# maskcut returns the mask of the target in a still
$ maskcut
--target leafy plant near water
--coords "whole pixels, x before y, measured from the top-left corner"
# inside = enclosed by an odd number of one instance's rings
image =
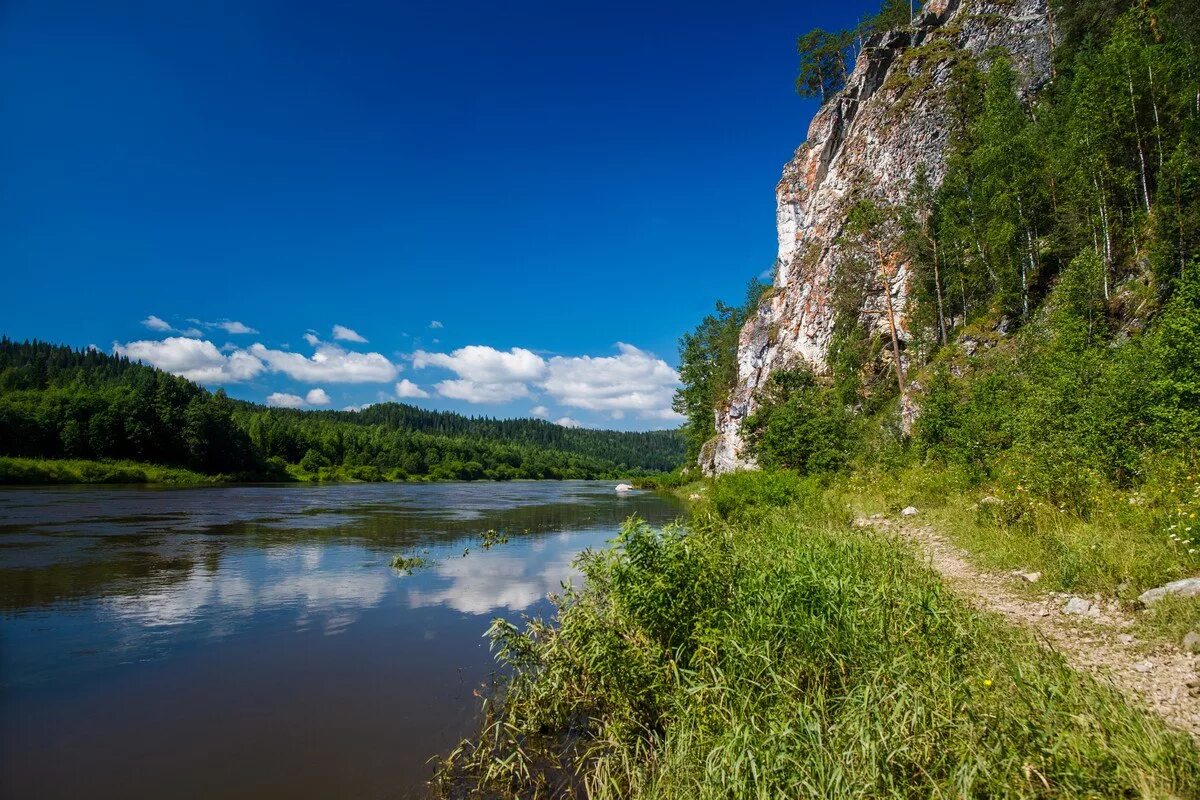
[[[417,556],[411,556],[397,555],[392,558],[391,564],[392,568],[409,575],[418,569],[426,566],[430,563],[427,559]]]
[[[1200,757],[1191,741],[1124,703],[1114,692],[1068,669],[1056,655],[955,598],[901,543],[851,528],[844,507],[829,504],[815,484],[796,491],[789,506],[769,473],[721,479],[712,489],[760,499],[744,506],[699,507],[689,526],[656,531],[633,519],[624,527],[615,550],[588,554],[580,561],[588,583],[558,599],[557,627],[534,621],[523,631],[499,621],[492,628],[493,645],[515,673],[505,693],[489,702],[481,736],[460,746],[441,766],[442,792],[505,797],[551,797],[574,791],[595,798],[1042,796],[1193,796],[1200,792]]]

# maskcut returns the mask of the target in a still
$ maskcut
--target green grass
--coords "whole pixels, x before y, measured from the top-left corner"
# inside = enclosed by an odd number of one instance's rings
[[[45,484],[111,484],[156,483],[179,485],[196,485],[226,482],[229,477],[207,475],[184,469],[127,461],[109,461],[23,458],[0,456],[0,484],[26,485]]]
[[[1188,471],[1163,474],[1140,490],[1098,489],[1091,499],[1091,510],[1086,516],[1063,510],[1033,496],[1019,484],[973,486],[954,470],[914,466],[884,475],[867,473],[831,481],[830,499],[863,514],[882,512],[892,514],[911,504],[920,510],[919,522],[930,525],[965,550],[979,566],[998,571],[1020,569],[1042,572],[1038,590],[1104,594],[1132,604],[1144,590],[1180,578],[1200,573],[1200,523],[1195,522],[1200,499],[1200,476]]]
[[[498,621],[491,631],[500,659],[515,670],[505,691],[487,700],[481,735],[459,747],[442,765],[439,787],[446,796],[552,797],[573,791],[595,798],[962,797],[1200,797],[1200,754],[1190,739],[1126,703],[1109,688],[1075,672],[1025,634],[976,611],[951,594],[903,542],[852,528],[850,509],[812,482],[782,493],[776,479],[734,478],[747,504],[698,502],[688,525],[657,532],[633,520],[625,526],[615,548],[583,557],[586,586],[559,599],[556,624],[533,621],[523,631]]]

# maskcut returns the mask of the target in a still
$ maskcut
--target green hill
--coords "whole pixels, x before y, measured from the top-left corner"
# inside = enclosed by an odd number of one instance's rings
[[[372,480],[421,479],[605,478],[668,471],[683,462],[682,436],[673,430],[644,433],[570,429],[539,420],[493,420],[388,403],[356,412],[279,410],[233,399],[162,371],[117,356],[35,341],[19,342],[0,337],[0,456],[43,459],[119,460],[181,468],[205,475],[221,475],[247,479],[277,479],[291,476]],[[28,481],[53,472],[52,480],[103,480],[108,473],[14,467],[0,470],[0,481]],[[112,480],[128,479],[129,470],[116,472]]]

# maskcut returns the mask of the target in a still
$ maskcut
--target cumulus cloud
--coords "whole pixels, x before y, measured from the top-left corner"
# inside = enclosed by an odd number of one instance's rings
[[[281,372],[295,380],[309,382],[350,383],[383,383],[394,380],[400,369],[380,353],[360,353],[346,350],[336,344],[324,343],[317,341],[315,354],[308,358],[302,354],[270,349],[261,344],[252,345],[248,352],[261,361],[273,372]]]
[[[583,427],[583,423],[568,416],[564,416],[555,420],[554,423],[563,427],[572,428],[579,428]]]
[[[233,320],[224,320],[214,323],[205,323],[209,326],[219,328],[230,334],[257,334],[257,330],[239,321]]]
[[[530,415],[536,418],[548,419],[550,415],[550,412],[548,408],[542,405],[538,405],[529,410]]]
[[[320,338],[312,331],[307,331],[303,337],[308,344],[315,347],[321,344]]]
[[[305,399],[297,395],[288,393],[276,392],[267,396],[266,401],[266,405],[271,407],[292,408],[302,408],[305,404]]]
[[[671,402],[679,380],[677,372],[661,359],[632,345],[618,342],[616,356],[556,356],[547,360],[527,349],[513,348],[506,352],[487,346],[473,345],[447,353],[416,351],[412,357],[414,368],[440,367],[455,373],[456,378],[435,383],[435,388],[440,396],[476,403],[498,403],[531,396],[533,388],[544,392],[564,406],[604,413],[615,419],[622,419],[628,412],[644,419],[679,420],[679,416],[671,410]],[[549,410],[539,404],[530,414],[549,419]]]
[[[193,381],[203,383],[234,383],[252,379],[264,371],[265,365],[258,357],[240,349],[227,355],[223,354],[209,341],[184,337],[169,337],[160,341],[143,340],[113,345],[114,353],[154,366]]]
[[[332,335],[335,340],[346,341],[358,343],[366,343],[369,341],[354,330],[350,328],[339,324],[335,324],[332,329]]]
[[[671,402],[679,380],[677,372],[661,359],[632,345],[618,342],[619,355],[603,357],[584,356],[576,357],[556,356],[547,362],[547,375],[540,386],[561,404],[569,407],[611,413],[633,412],[646,419],[678,419],[671,409]]]
[[[450,399],[463,400],[472,403],[500,403],[531,396],[528,387],[522,383],[481,383],[462,379],[438,381],[434,386],[440,396]]]
[[[434,384],[440,396],[474,403],[503,402],[531,395],[527,383],[541,379],[546,372],[546,362],[532,351],[515,347],[506,352],[487,346],[472,345],[456,350],[449,354],[418,351],[412,355],[414,368],[440,367],[454,372],[459,378]]]
[[[429,325],[429,329],[442,329],[444,326],[442,322],[437,320],[432,320]]]
[[[406,378],[395,384],[395,393],[398,398],[406,399],[417,398],[429,398],[429,393],[419,387],[419,386]]]
[[[329,405],[332,401],[330,397],[323,388],[318,387],[310,390],[305,397],[305,402],[310,405],[322,406]]]

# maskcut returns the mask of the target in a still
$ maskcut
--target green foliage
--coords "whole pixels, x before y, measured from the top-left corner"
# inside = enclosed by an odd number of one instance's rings
[[[877,33],[910,26],[910,13],[920,13],[921,2],[912,3],[908,0],[884,0],[878,13],[863,20],[854,28],[831,32],[816,27],[797,39],[797,51],[800,57],[799,71],[795,84],[797,93],[803,98],[818,98],[823,104],[843,88],[866,41]]]
[[[688,460],[694,461],[704,443],[716,434],[714,411],[726,403],[737,378],[737,345],[742,326],[757,310],[764,286],[755,279],[748,285],[746,301],[738,308],[718,302],[715,313],[704,318],[694,331],[686,333],[680,339],[680,380],[682,384],[673,401],[674,410],[687,418],[683,430],[686,439]]]
[[[78,459],[41,459],[0,456],[0,484],[23,485],[52,484],[121,484],[160,483],[180,485],[195,485],[226,480],[225,476],[206,475],[184,469],[164,467],[128,461],[110,461],[106,462]]]
[[[689,527],[655,531],[633,520],[624,528],[616,550],[585,556],[586,587],[558,599],[557,626],[534,620],[524,632],[500,621],[493,626],[493,645],[513,673],[504,693],[489,700],[479,738],[463,743],[442,765],[439,782],[442,795],[531,798],[564,796],[581,784],[592,798],[868,797],[1190,796],[1200,791],[1200,756],[1189,738],[1126,704],[1110,688],[1082,677],[1026,635],[971,610],[900,544],[847,526],[843,512],[815,503],[757,515],[751,525],[697,512]]]
[[[709,493],[709,500],[717,514],[723,518],[742,518],[756,515],[764,511],[788,506],[799,501],[809,488],[809,484],[792,472],[786,471],[739,471],[725,474],[712,481]]]
[[[396,555],[391,562],[391,567],[406,575],[410,575],[416,570],[426,566],[430,563],[427,559],[417,556],[412,556]]]
[[[853,444],[853,417],[836,394],[821,385],[809,368],[774,372],[759,396],[756,411],[745,420],[742,428],[751,452],[763,467],[792,469],[802,474],[839,470],[846,462]]]

